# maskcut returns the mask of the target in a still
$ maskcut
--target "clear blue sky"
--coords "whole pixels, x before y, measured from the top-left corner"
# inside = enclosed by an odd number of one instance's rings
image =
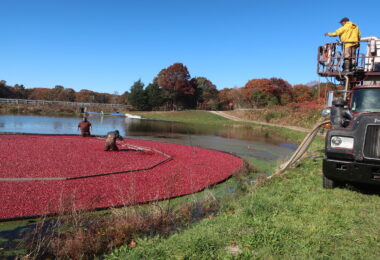
[[[363,36],[376,35],[380,37],[380,22],[377,16],[380,9],[380,0],[354,1],[332,1],[228,0],[102,0],[0,0],[1,19],[0,64],[0,79],[6,80],[9,85],[22,84],[29,88],[36,87],[53,87],[59,84],[77,91],[84,89],[112,93],[116,91],[122,93],[130,88],[134,81],[141,79],[146,85],[157,75],[160,70],[179,61],[187,66],[192,77],[199,76],[207,77],[220,89],[227,87],[243,86],[249,79],[267,77],[280,77],[293,84],[306,83],[317,79],[315,62],[317,51],[317,46],[335,39],[323,37],[323,33],[334,31],[340,26],[338,22],[342,17],[346,16],[359,25]]]

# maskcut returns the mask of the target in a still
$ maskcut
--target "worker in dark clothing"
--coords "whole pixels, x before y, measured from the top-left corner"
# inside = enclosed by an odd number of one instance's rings
[[[79,122],[78,126],[78,130],[80,130],[83,137],[90,136],[91,134],[90,135],[90,130],[92,130],[92,126],[90,122],[87,119],[87,117],[83,117],[82,121],[80,122]]]
[[[119,131],[117,130],[114,131],[108,132],[107,134],[105,148],[104,150],[107,151],[111,150],[114,151],[119,151],[118,146],[117,148],[116,139],[123,140],[122,136],[119,135]]]

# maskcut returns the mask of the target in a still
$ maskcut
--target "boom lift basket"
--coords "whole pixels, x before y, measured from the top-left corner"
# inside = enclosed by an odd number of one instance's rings
[[[325,77],[337,77],[341,78],[348,73],[352,74],[359,73],[363,74],[371,80],[371,77],[380,78],[380,39],[376,37],[365,37],[360,41],[360,45],[356,51],[354,66],[350,72],[343,72],[342,67],[344,60],[344,43],[337,42],[333,43],[328,43],[318,48],[317,67],[317,72],[320,76]],[[361,52],[361,50],[365,50],[365,52]]]

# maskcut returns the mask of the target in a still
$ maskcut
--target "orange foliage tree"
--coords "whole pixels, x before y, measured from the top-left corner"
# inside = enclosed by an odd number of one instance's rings
[[[263,94],[268,96],[277,98],[278,102],[279,102],[281,90],[275,86],[271,80],[263,78],[264,79],[255,79],[249,80],[241,90],[243,98],[244,101],[252,107],[257,107],[259,106],[258,102],[259,101],[252,97],[253,93],[258,93],[258,91]]]
[[[162,70],[157,76],[159,86],[166,90],[171,101],[170,107],[173,108],[181,103],[182,105],[186,105],[187,101],[190,99],[192,99],[195,93],[195,88],[190,81],[190,75],[186,66],[181,63],[176,63]]]
[[[46,88],[34,88],[30,94],[29,97],[29,99],[36,100],[53,100],[54,95],[52,89]]]
[[[224,88],[218,92],[218,96],[219,108],[222,109],[229,109],[233,108],[234,104],[233,102],[232,89],[226,88]]]
[[[246,99],[244,95],[243,88],[234,87],[231,91],[231,95],[233,100],[234,106],[234,108],[242,108],[246,107]]]
[[[67,101],[74,102],[75,100],[75,91],[73,89],[69,88],[66,88],[58,94],[57,99],[61,101]]]
[[[75,93],[76,96],[75,99],[78,102],[82,102],[86,103],[87,102],[91,103],[95,102],[95,92],[94,92],[90,90],[83,89],[78,92]]]
[[[271,80],[275,88],[277,88],[279,91],[279,97],[276,97],[279,99],[279,103],[282,105],[285,105],[293,100],[292,91],[292,86],[286,81],[280,78],[271,78]]]
[[[306,85],[300,84],[293,86],[292,93],[293,91],[293,97],[295,102],[300,103],[306,101],[311,101],[313,98],[312,92],[312,88]]]

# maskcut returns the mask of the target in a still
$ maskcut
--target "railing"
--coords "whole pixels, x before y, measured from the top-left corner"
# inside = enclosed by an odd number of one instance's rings
[[[38,104],[42,105],[51,104],[63,105],[76,106],[82,107],[93,106],[103,106],[110,107],[125,108],[129,108],[132,106],[121,104],[117,104],[97,103],[91,103],[79,102],[59,101],[38,100],[18,99],[12,99],[0,98],[0,103],[24,104]]]
[[[367,76],[380,76],[380,39],[373,37],[367,37],[362,40],[354,55],[350,56],[351,64],[350,72],[358,72],[363,73]],[[345,53],[345,48],[344,44],[350,44],[348,43],[334,42],[336,43],[328,43],[318,48],[317,67],[317,73],[321,76],[340,76],[348,71],[343,72],[343,68]],[[361,50],[365,50],[364,52]]]

